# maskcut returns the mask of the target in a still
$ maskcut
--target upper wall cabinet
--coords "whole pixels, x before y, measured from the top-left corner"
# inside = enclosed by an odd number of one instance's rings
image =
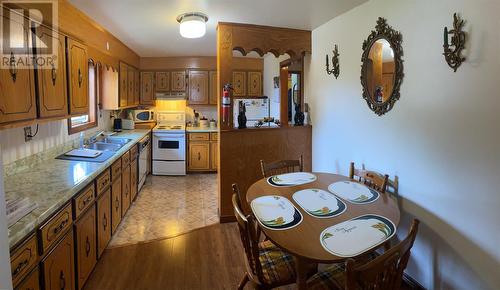
[[[69,109],[71,115],[84,115],[89,113],[88,81],[88,66],[87,47],[84,45],[70,38],[67,38],[68,67],[69,77]]]
[[[119,81],[120,79],[119,86],[119,107],[126,107],[128,104],[128,67],[126,63],[120,61],[119,66]]]
[[[43,26],[39,26],[37,29],[37,37],[44,43],[51,43],[54,39],[57,44],[58,54],[57,65],[53,65],[51,69],[49,68],[40,69],[36,70],[38,81],[37,83],[39,96],[38,103],[38,114],[39,118],[67,117],[68,113],[68,103],[67,86],[66,67],[65,48],[65,36],[58,34],[54,35],[51,30]],[[87,77],[86,73],[83,77]]]
[[[218,96],[217,87],[217,72],[215,71],[210,71],[209,74],[209,104],[212,105],[217,105]]]
[[[209,104],[208,87],[208,71],[189,71],[189,97],[188,104]]]
[[[0,69],[0,125],[13,122],[36,119],[36,114],[35,86],[34,74],[33,70],[27,69],[18,69],[15,63],[12,63],[9,69]],[[17,39],[23,39],[25,44],[24,46],[26,49],[21,53],[28,55],[32,54],[27,47],[29,31],[25,30],[22,23],[10,22],[11,27],[11,31],[22,31],[23,35],[18,35]],[[12,29],[12,26],[18,26],[19,29]],[[13,51],[10,56],[17,57]],[[7,13],[3,13],[3,15],[7,15]],[[3,17],[1,21],[5,21]]]
[[[154,88],[154,72],[141,72],[141,84],[140,89],[141,87],[140,104],[143,105],[149,105],[153,106],[155,104],[154,97],[155,97],[154,93],[155,89]]]
[[[233,73],[233,95],[236,96],[246,96],[246,72],[236,71],[234,72]]]
[[[263,73],[254,71],[252,72],[248,72],[247,77],[248,80],[247,85],[248,90],[247,95],[250,96],[262,96],[262,74]]]
[[[156,91],[164,92],[167,91],[167,92],[170,91],[170,72],[157,72],[156,75]]]
[[[186,72],[184,71],[172,71],[171,74],[171,80],[172,78],[171,87],[171,91],[178,92],[182,92],[186,91]]]
[[[127,94],[128,103],[127,101],[128,106],[134,105],[135,95],[135,72],[133,67],[129,66],[128,67],[127,78],[128,84],[128,88],[127,86],[128,92],[128,96]]]
[[[134,70],[134,105],[139,105],[140,103],[140,73],[138,70]]]

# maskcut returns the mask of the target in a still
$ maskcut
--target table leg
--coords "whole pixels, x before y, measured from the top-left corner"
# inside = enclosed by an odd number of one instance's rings
[[[308,262],[305,260],[299,257],[295,257],[296,271],[297,278],[296,279],[297,286],[299,290],[303,290],[307,289],[307,274]]]

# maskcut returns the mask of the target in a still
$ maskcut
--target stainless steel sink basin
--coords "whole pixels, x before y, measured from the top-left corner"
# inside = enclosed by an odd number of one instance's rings
[[[98,142],[90,144],[84,147],[95,150],[104,151],[112,151],[116,152],[117,151],[124,146],[120,144],[107,143],[101,142]]]
[[[99,142],[103,143],[114,144],[118,144],[122,146],[130,142],[133,139],[121,138],[112,138],[108,137]]]

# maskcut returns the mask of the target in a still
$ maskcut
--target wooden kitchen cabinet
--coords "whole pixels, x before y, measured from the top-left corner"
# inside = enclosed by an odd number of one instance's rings
[[[0,125],[13,122],[36,119],[35,83],[34,72],[32,69],[20,69],[13,63],[9,69],[0,69]],[[18,23],[14,20],[8,20],[1,17],[3,23],[9,23],[20,30],[15,29],[10,31],[22,31],[23,35],[16,35],[17,39],[23,39],[25,44],[23,54],[32,55],[26,44],[31,33],[25,29],[23,23]],[[11,56],[17,57],[12,51]],[[8,12],[4,12],[3,15],[8,15]]]
[[[130,172],[131,174],[130,164],[128,164],[122,168],[122,208],[121,212],[123,218],[130,206],[131,200],[130,181]]]
[[[122,200],[122,179],[121,175],[117,177],[116,178],[116,179],[113,177],[111,201],[112,221],[111,219],[112,225],[112,232],[113,234],[116,230],[121,221],[122,215],[121,216]]]
[[[186,73],[183,69],[182,71],[172,71],[171,74],[171,91],[176,92],[185,92],[186,90]]]
[[[189,71],[189,95],[188,104],[209,104],[208,87],[208,71]]]
[[[206,171],[210,170],[210,143],[206,142],[190,142],[188,150],[189,150],[189,170],[198,171]]]
[[[39,272],[38,268],[36,268],[16,287],[14,288],[17,290],[40,290]]]
[[[89,113],[88,77],[88,66],[87,47],[81,43],[68,37],[67,42],[69,86],[69,113],[73,116],[84,115]]]
[[[218,142],[210,142],[210,169],[214,171],[217,171],[218,167]]]
[[[141,88],[140,100],[140,104],[143,105],[147,105],[154,106],[155,104],[155,98],[154,77],[154,73],[152,72],[141,72],[141,83],[140,90]]]
[[[170,91],[170,72],[156,72],[156,91],[165,92],[166,92]]]
[[[47,256],[42,262],[43,276],[43,283],[45,290],[75,290],[74,257],[74,248],[73,231],[70,231],[65,237]]]
[[[218,84],[217,79],[217,72],[215,71],[210,71],[209,74],[209,104],[212,105],[217,105],[218,98],[217,85]]]
[[[56,43],[58,52],[57,64],[50,69],[46,67],[36,70],[38,79],[37,83],[38,89],[38,114],[39,118],[67,117],[68,113],[67,81],[66,70],[65,43],[65,37],[59,34],[55,34],[48,28],[44,26],[39,26],[37,29],[37,37],[44,43]]]
[[[127,90],[128,88],[127,101],[128,106],[134,105],[134,101],[135,97],[134,98],[135,90],[135,71],[133,67],[129,66],[128,65],[127,77],[128,85]]]
[[[102,254],[111,239],[111,190],[112,189],[108,188],[97,201],[97,254],[98,259]]]
[[[38,261],[37,244],[37,240],[35,235],[33,235],[24,242],[14,250],[11,252],[11,256],[10,258],[11,262],[11,266],[12,282],[15,287],[29,272]]]
[[[138,162],[137,158],[133,158],[130,164],[130,171],[131,169],[130,178],[130,195],[131,201],[135,200],[136,196],[138,192]]]
[[[232,75],[233,85],[233,96],[242,97],[242,96],[246,96],[246,72],[240,71],[234,71]]]
[[[247,96],[262,96],[263,92],[262,91],[262,72],[252,71],[248,72],[247,76],[248,80],[247,85]]]
[[[76,243],[76,250],[77,272],[76,270],[77,278],[77,288],[78,290],[82,289],[84,284],[90,275],[97,261],[96,250],[96,217],[95,204],[75,223]]]
[[[119,105],[120,107],[124,107],[128,105],[128,66],[125,62],[120,62],[119,65]]]
[[[135,70],[134,73],[134,82],[135,80],[134,87],[134,105],[139,105],[140,103],[140,72],[137,70]]]

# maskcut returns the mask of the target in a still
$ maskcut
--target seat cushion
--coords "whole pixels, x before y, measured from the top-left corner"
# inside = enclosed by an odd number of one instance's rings
[[[336,289],[340,290],[344,289],[345,281],[345,268],[344,264],[334,264],[328,267],[323,271],[321,271],[312,276],[307,282],[307,289],[312,290],[332,289]]]
[[[295,281],[296,277],[295,270],[295,265],[294,261],[293,256],[285,252],[269,241],[264,241],[259,244],[259,260],[261,264],[264,278],[264,283],[269,285],[273,285],[285,283],[291,281]]]

